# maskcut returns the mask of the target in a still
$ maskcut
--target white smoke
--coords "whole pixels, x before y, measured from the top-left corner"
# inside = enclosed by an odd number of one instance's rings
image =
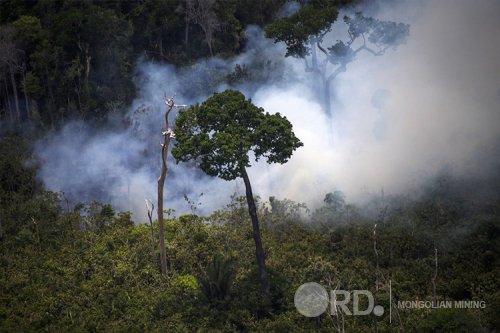
[[[161,133],[165,108],[163,102],[164,95],[174,95],[178,104],[190,104],[202,101],[212,93],[204,90],[210,80],[222,77],[238,64],[245,65],[250,72],[258,59],[269,59],[268,67],[260,69],[259,82],[236,85],[256,104],[271,113],[280,112],[292,122],[295,133],[304,144],[285,165],[269,165],[264,162],[255,163],[249,171],[254,193],[265,200],[271,195],[306,203],[310,206],[320,203],[325,194],[334,190],[342,190],[351,202],[365,193],[379,191],[382,187],[386,193],[404,191],[420,179],[431,176],[446,165],[460,173],[477,170],[477,150],[486,151],[499,142],[500,100],[499,24],[500,4],[494,0],[475,3],[468,1],[438,0],[421,2],[382,2],[365,9],[365,13],[381,19],[410,23],[410,35],[406,44],[379,57],[362,53],[334,83],[333,119],[325,116],[311,84],[312,74],[304,72],[304,61],[284,57],[284,47],[264,38],[261,31],[254,27],[247,30],[249,42],[245,53],[231,60],[209,59],[185,69],[142,62],[137,68],[136,78],[139,94],[127,113],[134,126],[115,124],[108,130],[96,130],[80,123],[71,123],[57,134],[37,143],[37,150],[42,162],[40,176],[49,189],[66,192],[76,200],[87,201],[96,199],[111,203],[119,210],[132,210],[136,222],[146,221],[144,199],[156,200],[156,180],[159,174]],[[178,164],[170,157],[166,184],[165,208],[175,208],[178,213],[191,211],[182,195],[199,204],[197,212],[206,214],[227,204],[232,193],[244,194],[244,186],[240,180],[229,182],[205,176],[191,164]],[[221,91],[230,86],[222,81],[213,90]],[[485,157],[480,163],[489,163]]]
[[[269,111],[280,111],[291,119],[298,135],[306,145],[298,151],[286,166],[270,168],[262,182],[256,188],[268,188],[268,194],[278,194],[311,204],[323,197],[325,193],[337,189],[344,191],[350,200],[354,200],[365,192],[400,192],[434,175],[446,165],[459,174],[476,171],[494,160],[485,151],[481,160],[477,160],[478,150],[495,151],[500,132],[500,63],[497,58],[500,50],[499,25],[497,18],[500,13],[500,3],[493,1],[474,3],[467,1],[431,1],[421,4],[406,2],[397,6],[379,6],[371,13],[374,17],[411,23],[408,43],[378,58],[364,53],[335,81],[334,117],[331,124],[323,115],[318,104],[303,85],[289,86],[281,90],[263,88],[254,101]],[[259,169],[252,176],[257,177],[263,173]]]

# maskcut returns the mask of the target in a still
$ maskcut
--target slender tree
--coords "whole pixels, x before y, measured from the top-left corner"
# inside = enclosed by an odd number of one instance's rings
[[[165,131],[162,132],[163,138],[163,142],[161,145],[161,154],[162,162],[160,175],[158,179],[158,195],[157,206],[159,235],[160,257],[160,265],[162,274],[166,274],[167,270],[167,259],[164,236],[163,205],[164,186],[168,169],[167,161],[168,149],[171,139],[175,137],[174,133],[170,128],[169,119],[169,115],[175,105],[173,98],[166,98],[165,101],[167,108],[165,115]]]
[[[230,90],[215,94],[200,105],[196,105],[180,112],[176,120],[176,143],[171,153],[177,161],[195,160],[200,168],[207,174],[211,176],[217,176],[225,180],[232,180],[238,178],[243,178],[246,190],[246,197],[253,230],[261,290],[265,295],[269,295],[269,282],[265,262],[265,254],[262,244],[256,206],[247,169],[250,165],[249,153],[253,152],[256,161],[262,157],[266,158],[268,163],[278,163],[282,164],[288,161],[294,150],[303,145],[293,132],[291,123],[284,117],[279,114],[273,114],[265,113],[263,109],[256,106],[239,91]]]
[[[154,265],[156,261],[155,250],[156,246],[154,229],[153,220],[152,216],[153,216],[154,209],[154,205],[152,202],[150,207],[149,201],[146,198],[145,200],[147,211],[148,219],[150,224],[151,236],[151,241],[152,255],[153,263]]]
[[[5,99],[10,103],[10,114],[14,114],[10,100],[12,99],[15,107],[15,118],[18,124],[20,124],[21,118],[20,105],[19,107],[18,87],[15,75],[22,70],[21,61],[23,53],[16,45],[13,36],[14,31],[10,28],[0,27],[0,77],[2,77],[5,85],[4,92],[5,90]],[[7,85],[9,79],[13,98],[9,97],[9,89]]]

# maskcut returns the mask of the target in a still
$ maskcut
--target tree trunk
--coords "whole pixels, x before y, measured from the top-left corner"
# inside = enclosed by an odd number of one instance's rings
[[[322,74],[323,85],[324,93],[324,104],[325,110],[328,116],[330,117],[332,116],[331,103],[331,96],[330,91],[332,81],[341,73],[346,71],[346,64],[342,64],[334,70],[331,74],[327,76],[325,72],[326,71],[326,67],[325,65],[325,70]]]
[[[85,66],[86,64],[85,73],[85,79],[87,83],[89,81],[89,77],[91,66],[91,61],[92,57],[89,54],[89,44],[86,45],[85,54]]]
[[[24,89],[23,89],[25,101],[26,111],[26,115],[29,122],[31,120],[31,116],[29,102],[29,98],[26,89],[26,77],[25,73],[26,69],[26,66],[23,62],[22,76]]]
[[[185,28],[185,41],[184,39],[186,57],[189,59],[189,50],[188,46],[189,40],[189,18],[187,14],[187,8],[186,10],[186,14],[185,19],[186,23]]]
[[[332,114],[331,109],[331,104],[330,87],[330,83],[331,81],[323,79],[324,84],[323,82],[324,96],[324,107],[327,115],[331,118]]]
[[[11,68],[10,70],[10,75],[12,87],[14,95],[14,99],[16,110],[16,115],[18,123],[19,124],[21,120],[21,118],[19,106],[17,88],[14,74]]]
[[[324,110],[328,117],[331,117],[331,108],[330,85],[333,77],[326,75],[326,70],[327,64],[323,64],[321,67],[318,63],[317,50],[316,51],[317,45],[319,46],[317,38],[310,38],[311,58],[311,66],[309,69],[307,62],[307,57],[303,57],[306,61],[306,71],[310,71],[315,77],[319,75],[319,80],[315,80],[316,89],[318,89],[318,91],[322,91],[323,95],[319,97],[322,101],[323,105],[322,106]],[[326,52],[321,46],[320,49],[322,52]]]
[[[212,32],[208,29],[210,29],[209,25],[208,27],[200,23],[199,24],[203,31],[205,36],[205,41],[207,44],[210,54],[211,57],[213,57],[212,40]]]
[[[209,50],[211,58],[212,56],[213,58],[213,52],[212,45],[211,41],[208,41],[207,39],[207,43]]]
[[[152,204],[151,210],[148,203],[148,201],[146,198],[145,202],[146,200],[147,213],[150,224],[151,234],[151,239],[152,257],[152,261],[154,265],[156,264],[156,260],[155,249],[156,245],[154,244],[156,243],[155,240],[154,227],[152,217],[154,209],[154,204]]]
[[[311,50],[311,62],[312,70],[313,72],[319,70],[318,66],[317,57],[317,52],[316,48],[317,40],[316,38],[311,38],[310,44]]]
[[[6,108],[8,111],[10,125],[13,125],[14,121],[14,118],[12,108],[10,101],[10,98],[8,89],[8,85],[5,76],[4,79],[4,86],[5,92]]]
[[[256,207],[254,200],[251,186],[249,178],[247,173],[245,167],[241,166],[241,174],[245,184],[246,192],[246,197],[248,205],[249,213],[252,221],[253,233],[253,237],[255,242],[256,252],[256,256],[259,272],[259,278],[261,286],[261,291],[268,297],[270,293],[270,288],[269,284],[267,271],[265,265],[265,256],[264,251],[262,245],[259,224]]]
[[[158,199],[157,206],[159,235],[160,257],[160,265],[162,274],[166,274],[167,270],[167,259],[164,236],[163,206],[163,198],[164,186],[168,169],[167,165],[167,161],[168,147],[170,142],[171,134],[169,131],[169,121],[168,116],[174,105],[173,99],[171,105],[166,102],[168,109],[165,115],[165,119],[166,129],[163,133],[164,139],[162,146],[162,166],[160,176],[158,179]]]
[[[167,270],[166,250],[165,245],[164,232],[163,209],[163,199],[164,185],[168,168],[167,169],[166,158],[169,138],[166,136],[164,136],[164,142],[162,146],[162,166],[160,176],[158,179],[158,200],[157,204],[158,206],[157,211],[158,215],[159,235],[160,257],[160,265],[162,274],[166,274]]]
[[[52,83],[50,79],[49,71],[48,70],[47,63],[45,63],[44,70],[45,68],[46,84],[49,95],[50,105],[47,105],[51,126],[53,129],[55,126],[55,116],[56,118],[55,111],[55,105],[56,105],[52,87]]]

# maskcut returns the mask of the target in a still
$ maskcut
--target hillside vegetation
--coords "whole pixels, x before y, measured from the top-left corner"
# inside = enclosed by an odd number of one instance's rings
[[[169,270],[166,276],[160,274],[158,247],[151,243],[151,230],[149,224],[135,225],[129,212],[115,212],[111,206],[103,203],[77,204],[65,201],[64,194],[44,191],[34,180],[35,165],[25,164],[30,152],[18,144],[19,137],[2,140],[0,157],[2,238],[0,284],[0,331],[45,331],[97,332],[106,331],[237,332],[331,332],[343,328],[348,332],[492,332],[498,327],[499,298],[499,222],[500,202],[496,185],[441,175],[418,196],[376,196],[364,207],[345,203],[339,192],[326,195],[323,207],[308,214],[305,205],[282,199],[259,200],[258,208],[271,285],[271,303],[264,302],[260,296],[251,225],[244,197],[229,198],[227,207],[208,216],[188,215],[170,216],[166,223],[166,241]],[[387,312],[384,316],[332,316],[328,312],[317,318],[306,318],[295,309],[293,300],[296,289],[305,282],[317,282],[330,289],[369,289]],[[399,300],[480,300],[486,303],[486,309],[398,309],[393,305],[391,324],[387,315],[389,304],[389,280],[392,285],[393,303]]]

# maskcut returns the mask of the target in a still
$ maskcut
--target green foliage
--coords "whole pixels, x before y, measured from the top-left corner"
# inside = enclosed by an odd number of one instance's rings
[[[270,209],[269,213],[276,218],[285,222],[294,221],[299,221],[302,217],[310,211],[304,203],[296,203],[291,200],[287,199],[281,200],[275,198],[272,195],[269,199]]]
[[[480,321],[469,311],[465,311],[458,309],[437,309],[424,316],[416,321],[415,328],[411,331],[418,332],[427,332],[460,333],[464,333],[473,331],[476,332],[487,332],[487,330],[481,327]]]
[[[26,206],[32,206],[37,202],[35,198],[40,189],[40,185],[37,181],[35,175],[36,170],[33,161],[29,164],[27,160],[30,158],[30,152],[22,138],[13,136],[15,137],[5,137],[0,142],[0,218],[2,221],[4,231],[8,234],[15,235],[21,230],[29,230],[32,223],[28,212]]]
[[[345,206],[345,195],[340,191],[336,191],[332,193],[331,192],[326,194],[324,200],[328,207],[329,205],[335,211],[337,211],[341,209]]]
[[[311,54],[311,47],[316,47],[315,42],[320,46],[324,37],[331,29],[332,24],[337,20],[338,12],[334,1],[314,1],[303,6],[300,10],[288,17],[278,19],[266,27],[266,37],[271,38],[276,42],[284,42],[287,48],[286,56],[303,58]],[[359,12],[352,17],[345,16],[344,20],[348,30],[349,40],[345,41],[339,40],[328,48],[327,59],[332,64],[336,65],[341,64],[345,65],[353,61],[357,52],[363,49],[367,49],[367,42],[371,43],[376,49],[370,51],[378,55],[383,53],[386,49],[405,43],[406,39],[409,34],[409,25],[395,22],[378,20],[374,18],[364,16]],[[360,37],[364,38],[361,48],[355,50],[351,48],[352,43]],[[320,47],[320,51],[327,52]]]
[[[409,34],[409,26],[406,24],[387,21],[381,21],[373,18],[365,17],[358,11],[352,18],[345,15],[344,20],[348,27],[351,38],[355,39],[361,36],[366,35],[369,42],[381,48],[398,45],[404,43]]]
[[[232,268],[233,262],[231,258],[225,258],[219,254],[213,257],[213,259],[207,267],[204,275],[199,279],[202,290],[205,296],[209,301],[222,300],[226,299],[229,295],[234,273]]]
[[[274,39],[277,42],[285,42],[287,49],[286,56],[290,56],[302,58],[310,54],[309,40],[311,36],[315,36],[320,39],[331,29],[330,27],[337,18],[338,12],[334,1],[312,1],[311,3],[304,6],[298,11],[290,16],[275,21],[266,27],[266,37]]]
[[[36,99],[42,96],[43,92],[43,88],[41,86],[39,77],[38,77],[34,74],[31,72],[27,72],[26,75],[23,86],[23,90],[28,94],[34,98]]]
[[[326,194],[323,201],[325,205],[319,208],[314,211],[311,218],[312,222],[316,223],[327,228],[328,228],[328,225],[335,224],[336,226],[348,224],[352,221],[360,221],[360,213],[356,207],[350,204],[346,204],[345,199],[345,195],[340,191],[335,191]]]
[[[203,171],[212,176],[218,176],[226,180],[231,180],[241,176],[241,167],[249,167],[249,151],[253,152],[256,160],[262,157],[266,158],[269,163],[285,163],[294,151],[303,144],[293,134],[291,123],[279,114],[272,115],[257,107],[241,93],[234,90],[227,90],[222,93],[216,93],[200,105],[195,105],[186,110],[180,111],[176,121],[176,144],[172,151],[172,155],[179,161],[196,160]]]
[[[304,206],[288,200],[273,199],[272,208],[261,206],[259,212],[262,222],[262,237],[266,245],[272,299],[268,315],[262,315],[253,250],[254,246],[244,198],[234,197],[228,207],[205,218],[194,215],[186,215],[166,221],[171,268],[167,276],[161,276],[157,262],[151,261],[149,225],[131,225],[129,213],[114,214],[111,206],[94,203],[81,210],[65,212],[58,208],[57,194],[38,193],[29,205],[30,214],[39,223],[40,243],[31,222],[15,236],[25,241],[15,240],[10,229],[1,242],[0,269],[0,330],[8,332],[21,331],[170,331],[176,332],[211,331],[332,332],[342,324],[347,331],[362,332],[404,330],[410,332],[492,332],[498,323],[499,253],[499,200],[492,198],[481,204],[470,204],[461,194],[471,193],[456,179],[441,177],[417,199],[381,196],[374,199],[377,207],[389,207],[382,218],[377,212],[362,217],[366,212],[358,206],[359,215],[346,224],[339,226],[333,218],[320,225],[303,222]],[[452,242],[438,244],[437,300],[485,300],[486,309],[405,309],[393,310],[393,323],[389,325],[387,313],[382,316],[345,317],[344,322],[326,313],[314,319],[304,317],[296,311],[293,300],[296,289],[305,282],[314,281],[328,288],[370,290],[387,311],[389,297],[387,283],[391,279],[393,301],[432,299],[431,281],[436,237],[445,233]],[[455,209],[453,203],[461,202],[462,209],[454,224],[431,224],[432,215],[420,215],[422,209],[438,199],[449,204],[430,214],[442,214]],[[324,207],[330,207],[341,196],[334,193],[325,197]],[[108,221],[104,227],[87,228],[88,220]],[[375,222],[377,226],[378,271],[373,247]],[[274,226],[284,220],[279,229]]]
[[[43,37],[43,32],[40,20],[38,17],[28,16],[23,15],[18,19],[12,23],[12,25],[16,33],[17,38],[25,50],[31,53],[33,50]]]
[[[172,280],[172,286],[195,290],[198,288],[198,282],[196,278],[192,275],[188,274],[186,275],[182,275]]]
[[[187,2],[183,0],[111,1],[53,1],[37,0],[33,1],[0,1],[0,39],[2,43],[2,59],[7,57],[8,65],[0,64],[0,76],[10,75],[9,71],[14,72],[14,86],[6,80],[0,81],[0,109],[4,118],[17,112],[16,107],[8,100],[11,89],[20,95],[25,92],[25,100],[20,102],[19,109],[24,112],[14,125],[20,126],[21,121],[28,119],[36,120],[33,124],[55,126],[62,125],[69,117],[101,121],[120,106],[129,104],[135,96],[135,86],[132,80],[136,64],[143,60],[180,65],[190,65],[198,59],[210,56],[203,29],[189,19],[187,13]],[[242,50],[245,40],[243,29],[249,24],[265,25],[271,21],[279,10],[283,1],[260,0],[256,2],[215,0],[214,5],[214,19],[221,28],[213,36],[213,55],[224,57],[234,56]],[[261,10],[247,12],[248,8],[256,5]],[[207,82],[200,82],[200,88],[208,88]],[[207,71],[207,76],[212,77],[216,74]],[[217,85],[216,79],[211,85]]]

